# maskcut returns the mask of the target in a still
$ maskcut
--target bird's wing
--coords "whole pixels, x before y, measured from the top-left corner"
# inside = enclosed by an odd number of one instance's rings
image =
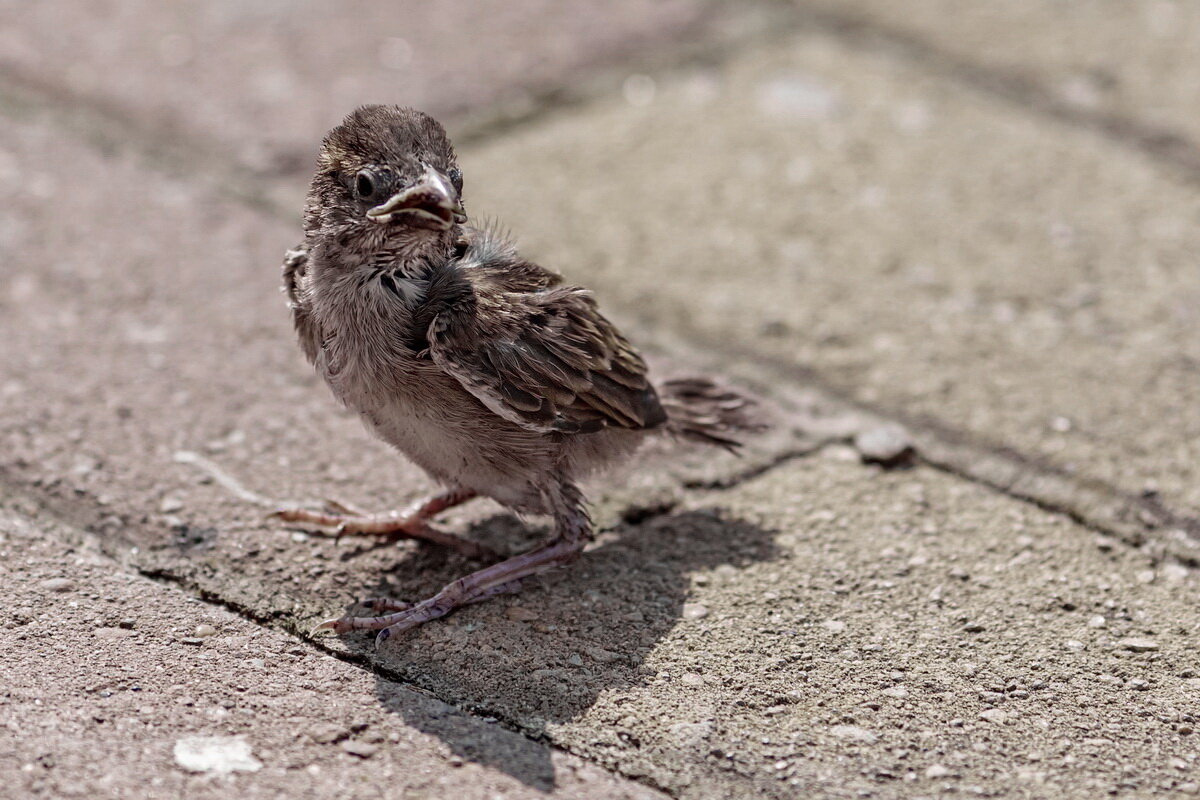
[[[663,423],[667,417],[648,378],[645,362],[613,325],[600,314],[591,295],[580,288],[556,286],[533,291],[487,277],[488,270],[478,270],[460,300],[442,307],[427,330],[430,357],[498,416],[537,432],[586,433],[609,427],[632,429],[652,428]]]
[[[311,312],[310,290],[311,278],[307,271],[309,257],[307,243],[302,243],[293,249],[286,252],[282,268],[283,290],[288,299],[288,306],[292,313],[294,327],[303,350],[309,363],[315,363],[321,344],[321,336]]]

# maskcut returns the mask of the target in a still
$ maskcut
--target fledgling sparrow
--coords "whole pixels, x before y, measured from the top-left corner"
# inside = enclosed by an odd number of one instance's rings
[[[284,260],[284,287],[303,352],[342,403],[360,414],[368,428],[424,469],[446,490],[403,513],[365,514],[335,503],[333,514],[289,509],[276,513],[284,520],[337,528],[338,533],[383,534],[435,541],[479,558],[488,551],[471,541],[431,527],[427,521],[441,511],[482,494],[517,512],[552,516],[554,535],[540,547],[462,577],[416,605],[383,599],[368,601],[378,617],[344,617],[316,626],[337,632],[377,628],[377,643],[462,606],[519,589],[522,579],[576,559],[593,533],[577,480],[598,467],[630,455],[647,436],[661,432],[734,450],[739,432],[753,429],[749,399],[703,378],[650,383],[643,358],[597,308],[589,291],[562,283],[560,275],[523,259],[511,243],[493,230],[469,226],[461,201],[463,178],[443,126],[423,112],[392,106],[366,106],[353,112],[324,138],[305,210],[305,241]]]

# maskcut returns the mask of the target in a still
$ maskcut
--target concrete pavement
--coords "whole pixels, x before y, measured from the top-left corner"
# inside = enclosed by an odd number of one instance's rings
[[[1098,57],[1123,90],[1075,115],[1038,100],[1064,81],[1057,39],[1099,43],[1142,13],[1125,3],[1116,22],[1090,3],[1066,12],[1032,1],[1007,16],[948,15],[926,2],[905,18],[867,1],[846,6],[624,3],[599,18],[565,5],[482,6],[469,20],[427,3],[400,13],[361,7],[332,16],[318,5],[150,9],[94,18],[95,7],[53,3],[14,17],[0,44],[0,259],[7,278],[0,296],[0,474],[8,608],[5,791],[112,795],[291,791],[500,796],[853,797],[1179,795],[1200,792],[1194,737],[1197,495],[1199,274],[1191,261],[1197,190],[1184,168],[1190,145],[1162,149],[1103,125],[1104,114],[1186,133],[1184,93],[1169,88],[1192,68],[1187,25],[1139,43],[1161,59],[1144,64],[1110,46]],[[471,213],[502,218],[530,255],[589,285],[663,373],[713,368],[759,389],[778,425],[741,460],[662,449],[592,487],[604,531],[582,562],[509,598],[465,610],[374,653],[366,638],[302,640],[311,622],[365,594],[424,595],[471,564],[430,548],[334,543],[263,522],[273,501],[334,497],[378,509],[400,505],[431,487],[337,409],[294,349],[276,287],[279,254],[295,240],[305,161],[326,125],[360,99],[424,103],[473,135],[461,152]],[[850,440],[890,419],[908,425],[919,454],[913,469],[865,467]],[[526,547],[541,534],[481,503],[445,520],[503,551]],[[195,736],[215,736],[260,768],[218,778],[188,771],[205,746]],[[508,61],[471,46],[473,25],[489,28]],[[990,30],[996,47],[964,47]],[[1026,81],[1010,92],[1016,57]],[[85,757],[99,735],[105,758]]]
[[[123,570],[89,543],[68,547],[54,521],[30,522],[4,510],[0,515],[0,594],[7,618],[0,628],[5,678],[0,700],[0,797],[50,797],[264,797],[570,797],[658,798],[663,796],[477,717],[469,716],[413,689],[377,677],[181,591]]]

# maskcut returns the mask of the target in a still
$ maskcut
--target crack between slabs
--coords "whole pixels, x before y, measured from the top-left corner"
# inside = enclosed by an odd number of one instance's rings
[[[1035,74],[1024,73],[1015,68],[978,63],[938,45],[919,35],[851,12],[830,10],[801,3],[794,8],[796,27],[819,32],[842,41],[851,47],[864,52],[881,52],[916,65],[931,74],[937,75],[982,94],[1002,99],[1025,113],[1051,119],[1059,123],[1097,134],[1111,142],[1149,157],[1169,170],[1169,175],[1200,185],[1200,146],[1184,134],[1122,113],[1076,106],[1061,98]]]
[[[127,553],[128,540],[106,538],[90,531],[86,517],[97,518],[102,509],[84,500],[61,501],[45,492],[24,484],[0,468],[0,498],[18,514],[29,518],[31,512],[16,505],[22,500],[32,503],[41,515],[70,532],[65,538],[70,544],[90,546],[117,568],[183,592],[208,605],[222,609],[260,627],[283,633],[314,653],[330,656],[404,688],[434,698],[460,713],[478,720],[491,719],[502,728],[558,752],[567,753],[629,781],[672,797],[678,794],[646,775],[630,775],[610,759],[574,749],[520,723],[502,712],[472,701],[464,703],[445,696],[420,678],[419,674],[382,665],[368,650],[331,646],[308,636],[304,625],[284,611],[276,609],[266,613],[207,588],[202,581],[173,569],[168,565],[142,562]],[[693,488],[727,488],[762,474],[785,463],[815,452],[815,447],[786,452],[733,478],[729,481],[695,482]],[[272,501],[252,493],[218,467],[219,479],[212,471],[213,465],[195,464],[223,485],[235,496],[253,495],[245,501],[255,504]],[[644,524],[672,513],[677,504],[671,503],[651,508],[627,509],[636,512],[636,519],[630,519],[623,515],[617,525]],[[597,531],[598,536],[612,528]]]

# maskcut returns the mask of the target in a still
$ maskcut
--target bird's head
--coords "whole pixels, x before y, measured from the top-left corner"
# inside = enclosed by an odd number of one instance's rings
[[[325,137],[310,191],[305,227],[378,248],[415,252],[436,247],[452,238],[453,228],[467,219],[461,202],[462,178],[452,146],[443,127],[432,117],[416,110],[394,106],[375,105],[358,108]]]

